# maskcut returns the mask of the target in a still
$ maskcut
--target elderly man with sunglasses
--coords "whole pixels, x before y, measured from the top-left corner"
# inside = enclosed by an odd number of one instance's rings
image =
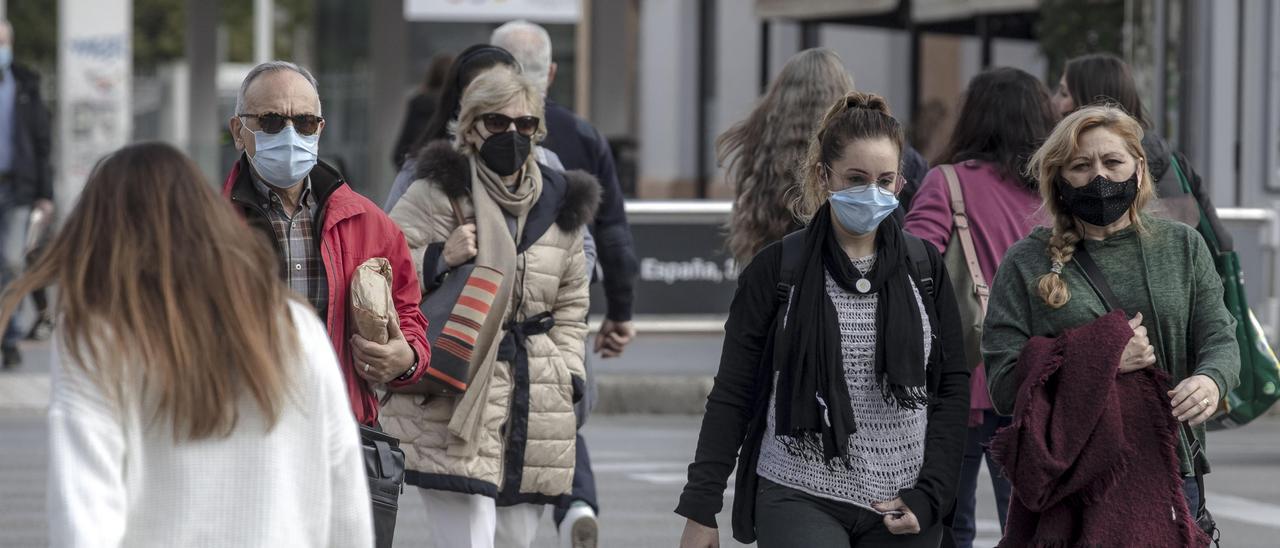
[[[306,69],[285,61],[272,61],[253,68],[243,81],[229,126],[236,148],[243,152],[226,182],[224,192],[277,251],[282,278],[314,307],[328,327],[331,341],[343,368],[351,406],[357,420],[365,426],[377,426],[379,404],[372,387],[379,384],[406,385],[418,382],[430,357],[415,268],[402,232],[380,208],[350,188],[341,173],[318,159],[319,138],[325,126],[315,79]],[[393,271],[392,291],[399,322],[390,323],[390,340],[382,345],[355,334],[347,312],[351,276],[357,267],[370,258],[387,258]]]

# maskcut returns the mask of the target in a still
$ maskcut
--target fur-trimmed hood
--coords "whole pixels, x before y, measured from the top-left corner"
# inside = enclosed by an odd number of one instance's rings
[[[597,178],[582,170],[559,171],[538,163],[542,174],[544,189],[539,201],[546,199],[559,199],[555,223],[564,230],[572,230],[592,222],[601,200],[601,188]],[[451,198],[457,199],[468,196],[471,190],[469,158],[450,142],[442,139],[430,143],[419,151],[415,159],[415,179],[425,180],[440,187]]]

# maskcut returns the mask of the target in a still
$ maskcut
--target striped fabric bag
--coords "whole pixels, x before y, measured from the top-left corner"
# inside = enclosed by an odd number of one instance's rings
[[[424,302],[423,311],[428,317],[428,339],[432,346],[432,357],[424,376],[424,383],[430,393],[460,394],[466,390],[471,376],[471,360],[478,335],[497,293],[503,277],[501,272],[487,266],[473,266],[468,273],[461,267],[454,270],[440,287],[431,293]],[[436,297],[452,300],[452,306],[433,306]]]

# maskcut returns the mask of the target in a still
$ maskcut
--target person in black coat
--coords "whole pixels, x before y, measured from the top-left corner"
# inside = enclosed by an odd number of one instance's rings
[[[969,372],[963,356],[959,312],[940,252],[902,231],[892,216],[901,187],[902,131],[882,97],[850,91],[827,111],[799,168],[802,187],[792,211],[807,227],[765,247],[743,270],[730,310],[719,369],[708,399],[694,459],[676,513],[686,518],[681,548],[718,547],[717,520],[730,472],[737,469],[732,522],[734,539],[762,547],[815,546],[938,547],[955,497],[963,455],[969,399]]]
[[[440,90],[443,86],[454,57],[449,54],[437,54],[432,59],[421,87],[411,99],[407,107],[406,116],[393,153],[392,161],[397,170],[402,167],[407,156],[419,140],[436,110],[439,99]]]
[[[7,285],[23,270],[26,232],[30,212],[35,209],[52,216],[54,208],[52,199],[51,128],[50,115],[41,98],[38,73],[13,63],[13,30],[7,21],[0,20],[0,137],[0,193],[0,253],[3,257],[0,281]],[[11,320],[5,330],[1,346],[4,369],[16,368],[21,362],[21,355],[16,345],[21,335]]]

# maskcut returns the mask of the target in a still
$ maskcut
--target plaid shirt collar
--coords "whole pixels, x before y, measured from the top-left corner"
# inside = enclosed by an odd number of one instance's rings
[[[277,193],[270,187],[262,181],[256,173],[250,170],[250,178],[259,197],[265,199],[268,204],[279,204],[281,201]],[[316,209],[316,205],[312,189],[311,180],[309,174],[301,183],[304,187],[298,203],[305,207],[314,215]]]

